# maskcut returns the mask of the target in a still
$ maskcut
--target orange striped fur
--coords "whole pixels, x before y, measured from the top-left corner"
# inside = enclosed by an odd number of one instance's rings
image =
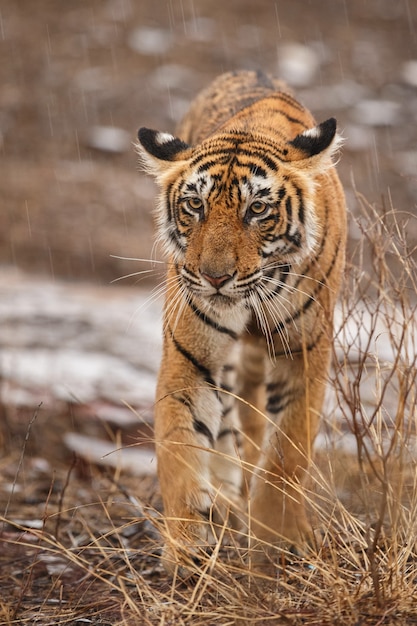
[[[164,320],[164,342],[155,409],[155,427],[159,478],[167,522],[168,533],[163,559],[168,570],[186,575],[216,538],[216,525],[224,520],[249,529],[252,561],[256,568],[266,568],[277,559],[280,545],[301,549],[313,539],[300,486],[306,477],[322,406],[332,346],[332,318],[344,264],[346,225],[344,195],[332,160],[340,142],[334,118],[317,125],[310,112],[298,103],[282,83],[263,74],[249,71],[223,74],[196,98],[175,136],[143,128],[139,132],[138,150],[145,169],[154,176],[161,190],[157,209],[158,235],[169,257]]]

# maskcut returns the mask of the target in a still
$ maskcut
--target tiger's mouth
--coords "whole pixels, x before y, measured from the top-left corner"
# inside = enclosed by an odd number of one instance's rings
[[[201,285],[190,284],[190,283],[187,279],[183,280],[183,286],[185,287],[185,291],[189,298],[199,301],[203,307],[210,309],[219,311],[227,309],[231,309],[245,301],[245,296],[237,290],[225,290],[219,289],[215,291],[206,289]]]
[[[200,306],[208,312],[212,311],[220,314],[244,309],[245,310],[250,309],[253,298],[256,291],[252,288],[236,288],[227,292],[219,290],[213,293],[208,293],[203,290],[197,290],[187,284],[186,289],[193,300],[195,299],[200,302]]]
[[[240,277],[236,271],[226,281],[226,276],[220,277],[224,279],[220,283],[210,280],[191,271],[188,267],[184,266],[181,271],[181,281],[184,288],[189,297],[199,300],[202,304],[213,310],[223,311],[232,309],[236,307],[250,308],[251,304],[254,300],[258,300],[260,295],[259,291],[267,293],[268,289],[261,286],[262,280],[264,276],[264,272],[260,267]]]
[[[241,302],[242,298],[221,293],[222,292],[217,292],[217,293],[207,296],[206,295],[204,299],[214,308],[231,308],[235,306]]]

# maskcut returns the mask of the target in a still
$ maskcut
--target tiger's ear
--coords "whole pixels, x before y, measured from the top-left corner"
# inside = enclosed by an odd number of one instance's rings
[[[172,166],[173,162],[184,161],[189,156],[190,146],[178,138],[170,134],[146,128],[141,128],[138,132],[138,142],[136,146],[139,157],[144,168],[149,173],[157,177]]]
[[[337,123],[334,117],[329,119],[308,130],[302,132],[287,144],[288,153],[286,157],[290,162],[295,161],[297,166],[307,168],[313,170],[324,171],[332,165],[332,157],[342,143],[342,139],[336,132]]]

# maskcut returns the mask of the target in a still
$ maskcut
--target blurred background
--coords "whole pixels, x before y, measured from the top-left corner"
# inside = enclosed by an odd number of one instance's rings
[[[0,6],[0,221],[0,262],[44,275],[104,284],[132,270],[132,265],[109,256],[149,257],[151,252],[153,183],[138,173],[132,143],[141,124],[172,132],[193,96],[220,72],[238,68],[259,68],[286,79],[319,121],[334,115],[347,140],[339,168],[346,190],[351,210],[355,209],[352,184],[370,201],[391,203],[401,211],[414,211],[417,197],[417,4],[409,0],[234,0],[219,4],[217,0],[73,0],[69,2],[38,0],[2,0]]]
[[[0,0],[0,366],[2,397],[8,427],[22,416],[27,425],[27,409],[42,404],[42,411],[74,416],[78,414],[125,419],[132,414],[126,403],[151,414],[154,383],[159,358],[160,302],[147,303],[153,286],[163,279],[158,267],[141,281],[134,277],[110,284],[123,276],[152,268],[149,264],[117,257],[150,258],[154,255],[152,212],[155,190],[153,182],[139,173],[133,146],[138,128],[143,125],[172,132],[194,95],[219,73],[238,68],[260,69],[285,79],[319,122],[334,115],[346,140],[338,169],[345,187],[349,208],[354,215],[358,210],[357,192],[387,211],[393,207],[404,215],[411,249],[417,244],[417,3],[412,0],[232,0],[72,0],[68,3],[51,0]],[[350,249],[361,234],[350,219]]]

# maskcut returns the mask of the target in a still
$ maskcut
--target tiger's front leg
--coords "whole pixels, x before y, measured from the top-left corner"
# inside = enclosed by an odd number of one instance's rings
[[[167,571],[174,572],[177,565],[184,566],[188,571],[199,558],[198,545],[203,548],[211,543],[209,522],[212,503],[208,457],[209,452],[205,450],[209,436],[204,433],[205,428],[193,418],[191,410],[193,402],[192,396],[186,389],[178,390],[167,395],[161,394],[155,414],[155,427],[158,473],[166,523],[165,547],[162,560]],[[212,415],[212,422],[216,422],[216,416]]]
[[[277,548],[285,548],[304,553],[306,548],[315,546],[315,536],[312,525],[307,515],[303,487],[311,459],[313,443],[317,433],[325,389],[325,383],[329,360],[329,343],[324,333],[317,345],[312,348],[307,347],[291,359],[279,360],[270,373],[266,387],[268,421],[262,454],[259,460],[259,467],[252,480],[249,524],[251,539],[251,559],[254,569],[261,568],[263,572],[277,561]]]
[[[214,329],[209,328],[188,309],[175,322],[174,331],[166,320],[163,357],[159,377],[155,410],[155,431],[158,472],[166,522],[166,542],[163,555],[164,567],[173,573],[179,566],[180,576],[187,576],[203,556],[208,545],[216,541],[213,519],[218,509],[224,509],[218,484],[214,485],[210,468],[215,450],[216,442],[222,426],[223,404],[221,399],[220,380],[225,356],[234,345],[236,339],[227,335],[223,337]]]

